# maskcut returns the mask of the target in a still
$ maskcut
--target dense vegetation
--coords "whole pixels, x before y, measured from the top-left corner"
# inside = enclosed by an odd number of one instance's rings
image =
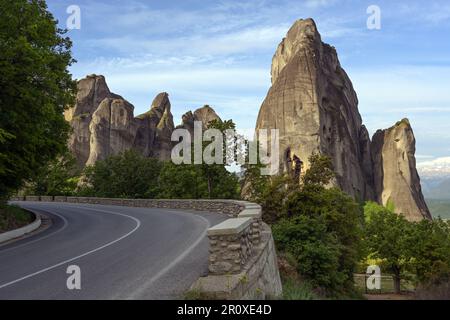
[[[310,159],[311,168],[302,176],[300,185],[292,181],[287,177],[266,178],[265,181],[258,177],[260,193],[253,192],[253,196],[260,200],[264,209],[264,219],[272,224],[274,238],[279,251],[293,259],[298,272],[302,278],[326,295],[335,297],[353,294],[353,274],[361,257],[361,244],[363,217],[360,206],[339,189],[326,187],[334,176],[330,158],[318,155],[312,155]],[[247,178],[254,179],[255,176],[251,177],[247,174]]]
[[[239,194],[239,187],[238,180],[235,174],[228,172],[224,166],[214,166],[214,175],[209,176],[200,165],[176,165],[171,162],[163,162],[150,158],[146,158],[133,151],[127,151],[123,153],[98,162],[94,165],[85,169],[84,187],[75,193],[86,196],[132,198],[169,198],[188,199],[211,198],[237,198]]]
[[[25,193],[37,195],[71,195],[119,198],[159,198],[198,199],[203,198],[234,199],[239,197],[240,189],[238,177],[227,170],[224,164],[210,164],[192,165],[188,164],[176,165],[170,161],[164,162],[142,156],[135,151],[129,150],[101,161],[97,161],[94,165],[86,167],[81,173],[77,170],[73,159],[70,155],[66,155],[42,168],[32,178],[24,189]],[[223,131],[234,127],[232,120],[222,121],[212,121],[209,127]]]
[[[37,0],[0,1],[0,115],[0,198],[3,202],[40,168],[46,165],[65,150],[69,127],[63,116],[64,108],[73,103],[76,85],[67,69],[74,61],[71,55],[71,41],[64,35],[65,31],[57,28],[57,22],[48,10],[45,1]]]
[[[450,224],[439,219],[431,221],[425,220],[418,222],[409,222],[401,215],[396,214],[391,210],[374,203],[368,203],[365,207],[366,225],[365,242],[368,255],[368,259],[375,259],[382,269],[393,275],[395,292],[400,293],[400,279],[408,278],[417,284],[426,285],[437,285],[450,281]]]
[[[333,171],[330,159],[324,156],[314,155],[310,159],[310,168],[302,176],[300,185],[294,182],[288,177],[264,177],[259,175],[258,166],[250,167],[246,174],[246,179],[252,183],[252,188],[247,188],[252,200],[262,203],[264,220],[272,225],[274,237],[281,259],[280,269],[290,296],[294,295],[305,298],[316,296],[317,293],[330,297],[352,297],[355,293],[353,273],[362,266],[362,272],[370,264],[379,264],[384,275],[393,274],[395,292],[400,292],[400,279],[411,280],[418,287],[432,287],[447,288],[450,280],[450,224],[439,219],[433,221],[409,222],[401,215],[394,213],[394,204],[389,204],[386,208],[375,203],[369,202],[362,206],[338,189],[326,188],[333,177]],[[287,272],[285,264],[293,266],[297,273]],[[314,288],[314,292],[306,293],[304,288]]]
[[[32,222],[33,216],[28,212],[19,207],[10,205],[10,206],[0,205],[2,210],[2,214],[0,216],[0,233],[4,232],[21,227]]]

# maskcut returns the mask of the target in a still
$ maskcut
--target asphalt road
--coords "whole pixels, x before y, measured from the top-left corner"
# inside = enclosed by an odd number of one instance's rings
[[[24,208],[48,216],[52,222],[47,229],[17,241],[0,246],[0,299],[173,299],[182,298],[183,294],[198,277],[207,273],[208,257],[208,243],[205,230],[227,218],[217,214],[161,209],[136,208],[113,206],[53,203],[22,202],[18,204]],[[67,268],[73,264],[81,269],[81,289],[69,290],[66,283],[71,274],[67,274]]]

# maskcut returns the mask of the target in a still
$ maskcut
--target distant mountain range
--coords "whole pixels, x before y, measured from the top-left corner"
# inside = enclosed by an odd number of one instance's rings
[[[445,199],[450,200],[450,157],[443,157],[428,161],[422,162],[417,164],[417,168],[419,172],[421,178],[421,182],[424,195],[427,199],[439,199],[443,200]]]

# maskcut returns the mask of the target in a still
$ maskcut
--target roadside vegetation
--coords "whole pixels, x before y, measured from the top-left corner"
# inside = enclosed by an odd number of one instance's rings
[[[361,294],[365,292],[365,279],[361,282],[356,274],[364,274],[369,265],[379,265],[382,273],[382,289],[399,294],[403,291],[416,291],[416,297],[432,296],[433,292],[441,297],[448,296],[450,276],[450,224],[440,219],[409,222],[402,215],[396,214],[394,204],[389,204],[387,208],[371,202],[363,204],[357,202],[338,189],[328,187],[334,175],[330,158],[314,154],[310,159],[310,167],[301,178],[300,184],[294,182],[288,177],[278,177],[270,178],[259,176],[256,166],[247,171],[246,180],[256,182],[250,193],[253,201],[259,202],[263,208],[263,219],[271,225],[278,252],[281,257],[279,261],[285,292],[288,296],[306,299],[317,297],[329,299],[342,298],[361,298]]]
[[[29,215],[20,209],[6,205],[7,199],[19,189],[43,167],[45,167],[65,152],[69,129],[63,115],[64,109],[73,103],[76,95],[76,84],[67,68],[74,63],[71,53],[72,44],[65,31],[58,28],[58,23],[47,9],[45,1],[15,0],[17,1],[1,1],[0,8],[2,15],[0,22],[0,115],[0,232],[21,226],[29,221]]]
[[[16,229],[24,226],[32,222],[33,216],[28,212],[24,210],[17,206],[9,205],[0,205],[0,233],[6,232],[10,230]]]
[[[42,195],[57,196],[62,195],[71,196],[85,196],[119,198],[207,199],[238,199],[240,195],[240,185],[238,176],[234,173],[228,171],[225,165],[220,164],[206,165],[191,165],[187,164],[176,165],[169,161],[161,161],[143,156],[135,151],[129,150],[122,153],[97,162],[81,171],[77,169],[72,155],[66,153],[56,160],[51,161],[36,172],[27,182],[20,192],[24,195]],[[223,131],[234,127],[234,123],[230,120],[224,121],[215,120],[209,124],[209,128],[214,128]]]

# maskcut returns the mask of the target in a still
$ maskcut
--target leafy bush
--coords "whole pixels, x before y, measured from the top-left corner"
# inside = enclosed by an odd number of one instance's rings
[[[415,281],[423,287],[437,286],[450,280],[450,227],[448,223],[439,219],[431,221],[426,219],[419,222],[409,222],[403,216],[393,212],[393,207],[385,208],[375,203],[366,203],[365,208],[366,223],[365,230],[365,245],[369,258],[380,259],[382,268],[394,275],[394,288],[396,292],[400,292],[400,279],[413,275]]]
[[[80,173],[76,166],[75,159],[72,154],[67,152],[60,158],[49,162],[46,166],[41,167],[36,173],[31,180],[27,182],[26,187],[22,190],[25,194],[49,196],[61,196],[59,195],[68,196],[73,195],[76,191]]]
[[[400,293],[400,283],[401,279],[410,268],[412,260],[410,246],[413,245],[412,230],[412,223],[408,222],[403,216],[395,213],[375,203],[368,203],[365,207],[365,216],[366,220],[365,233],[365,242],[370,258],[381,259],[383,262],[383,267],[393,274],[394,280],[394,289],[396,293]]]
[[[85,168],[84,186],[79,190],[78,195],[85,196],[130,198],[172,198],[185,199],[216,198],[229,199],[239,197],[239,183],[236,175],[227,171],[223,165],[211,165],[207,174],[201,165],[176,165],[171,162],[161,162],[152,158],[147,158],[132,150],[120,154],[110,157],[102,161],[98,161],[92,166]]]
[[[158,198],[199,199],[199,198],[228,199],[236,199],[239,195],[239,182],[237,176],[233,173],[227,171],[223,165],[209,165],[208,171],[201,165],[176,165],[171,162],[165,162],[158,179],[157,194]]]
[[[418,282],[426,286],[438,286],[443,283],[450,283],[450,224],[440,219],[431,221],[425,220],[414,224],[413,235],[413,241],[414,245],[411,248],[413,259],[413,266]]]
[[[0,204],[0,233],[4,232],[21,227],[32,222],[32,215],[28,212],[21,208],[17,206]]]
[[[158,160],[144,157],[134,151],[130,150],[121,154],[113,156],[101,161],[97,161],[93,166],[90,166],[85,169],[85,185],[80,191],[80,195],[103,197],[136,198],[153,198],[157,192],[157,183],[162,165]]]
[[[276,196],[275,201],[284,204],[278,206],[280,220],[273,225],[273,231],[278,250],[287,252],[295,258],[299,274],[313,285],[322,288],[328,296],[337,296],[351,294],[354,287],[353,276],[357,263],[361,257],[362,213],[358,204],[350,197],[337,188],[325,189],[332,177],[332,171],[331,162],[326,157],[314,155],[310,158],[311,168],[306,172],[300,186],[292,185],[279,188],[280,192],[269,192]],[[284,198],[280,197],[284,192]]]

